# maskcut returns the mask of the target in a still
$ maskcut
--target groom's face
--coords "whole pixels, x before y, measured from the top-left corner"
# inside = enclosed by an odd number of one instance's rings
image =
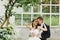
[[[38,23],[41,24],[43,23],[43,20],[39,19],[38,18]]]

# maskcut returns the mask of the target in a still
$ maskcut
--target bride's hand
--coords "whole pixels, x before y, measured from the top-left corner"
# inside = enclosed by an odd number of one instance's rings
[[[27,24],[28,23],[24,24],[27,25],[25,26],[31,30],[32,28],[30,24],[29,23]]]
[[[30,24],[25,24],[26,26],[30,26]]]
[[[44,24],[44,21],[41,25],[42,28]]]

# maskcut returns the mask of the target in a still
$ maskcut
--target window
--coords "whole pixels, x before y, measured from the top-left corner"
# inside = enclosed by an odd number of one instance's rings
[[[38,4],[37,6],[33,6],[33,12],[39,12],[41,10],[39,9],[40,7]]]
[[[21,23],[22,24],[24,25],[27,22],[27,23],[31,23],[33,19],[36,19],[38,16],[42,16],[44,18],[44,22],[52,27],[52,26],[59,26],[60,25],[60,3],[59,3],[60,0],[40,0],[41,3],[41,5],[35,5],[35,6],[33,6],[32,8],[31,7],[27,7],[24,10],[29,10],[25,12],[25,11],[23,11],[23,14],[21,13],[19,17],[16,17],[16,21],[17,23],[20,24],[20,20],[23,20],[22,22],[24,23]],[[23,16],[21,16],[21,14],[22,14]],[[21,17],[24,17],[21,19]],[[27,9],[27,8],[29,8]],[[25,6],[24,6],[25,7]],[[21,17],[20,16],[21,16]],[[19,20],[19,21],[18,21]]]
[[[38,14],[34,14],[34,19],[38,19],[36,18],[42,15]]]
[[[51,25],[54,26],[58,26],[59,24],[59,15],[52,15],[51,19],[52,17],[51,21]]]
[[[26,12],[30,12],[30,9],[32,9],[28,6],[24,5],[23,7],[23,11]]]
[[[52,4],[59,4],[59,0],[52,0]]]
[[[42,6],[42,12],[45,13],[50,13],[50,6]]]
[[[42,3],[45,4],[49,4],[50,2],[50,0],[42,0]]]
[[[23,14],[23,24],[27,23],[31,23],[31,14]]]
[[[59,6],[52,6],[52,13],[59,13]]]
[[[48,25],[50,25],[50,15],[43,15],[44,22]]]
[[[15,24],[17,25],[21,25],[21,14],[15,14]]]

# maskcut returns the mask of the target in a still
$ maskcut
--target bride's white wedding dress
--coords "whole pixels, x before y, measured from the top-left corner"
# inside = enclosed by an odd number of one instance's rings
[[[31,32],[31,36],[33,32],[33,36],[32,36],[27,40],[40,40],[40,35],[41,37],[40,32],[38,29],[32,29]]]

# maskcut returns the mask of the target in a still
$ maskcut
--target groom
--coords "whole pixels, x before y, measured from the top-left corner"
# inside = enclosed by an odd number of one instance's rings
[[[41,26],[43,23],[43,27],[42,25],[43,29],[45,24],[45,27],[46,25],[47,31],[43,31],[41,35],[42,38],[39,39],[44,40],[48,40],[46,39],[50,37],[50,27],[46,24],[43,22],[43,18],[42,17],[38,17],[37,19],[38,21],[38,25],[36,26]]]

